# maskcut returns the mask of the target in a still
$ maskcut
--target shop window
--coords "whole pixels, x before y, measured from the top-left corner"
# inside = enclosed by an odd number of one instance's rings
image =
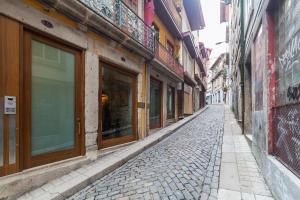
[[[168,86],[167,89],[167,117],[168,119],[172,119],[175,118],[175,91],[174,87]]]
[[[106,147],[128,142],[133,141],[136,137],[136,123],[135,118],[136,106],[136,81],[135,76],[129,73],[121,71],[116,68],[105,63],[101,63],[101,88],[101,109],[100,107],[102,113],[101,117],[102,125],[102,135],[100,143],[100,147]]]
[[[157,128],[161,127],[161,109],[162,91],[162,86],[161,82],[153,78],[151,78],[150,83],[150,128]]]
[[[75,142],[74,134],[75,130],[75,102],[74,98],[75,94],[75,82],[74,78],[75,64],[75,56],[65,51],[53,47],[38,41],[32,40],[32,93],[31,114],[32,120],[31,124],[32,130],[32,155],[38,155],[61,150],[74,148]]]
[[[3,139],[4,139],[3,136],[3,130],[4,126],[3,123],[4,117],[3,119],[4,115],[3,117],[4,112],[3,110],[3,106],[0,106],[0,170],[3,166],[3,160],[4,162],[3,155],[3,151],[4,153],[3,148],[4,150]],[[4,101],[3,103],[3,99],[4,98],[0,97],[0,105],[3,105]],[[1,169],[0,171],[0,176],[1,174]],[[0,71],[1,73],[1,68]],[[0,84],[1,86],[1,82]]]
[[[25,36],[25,74],[24,82],[26,93],[24,96],[24,130],[25,134],[24,139],[25,157],[25,168],[39,165],[80,155],[81,141],[82,141],[79,133],[83,132],[81,123],[81,85],[79,76],[81,68],[80,62],[81,56],[81,51],[72,48],[56,42],[50,39],[26,31]]]

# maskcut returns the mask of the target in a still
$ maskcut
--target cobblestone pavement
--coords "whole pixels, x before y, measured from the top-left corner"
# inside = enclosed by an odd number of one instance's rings
[[[121,167],[77,193],[73,195],[70,199],[146,199],[202,199],[217,199],[217,195],[219,181],[222,137],[223,133],[224,113],[224,106],[211,106],[197,117],[180,128],[170,136],[161,142],[155,145],[129,161]]]

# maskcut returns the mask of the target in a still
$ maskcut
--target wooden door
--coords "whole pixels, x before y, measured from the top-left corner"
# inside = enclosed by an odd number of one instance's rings
[[[22,72],[23,76],[22,100],[23,104],[22,109],[22,128],[24,137],[22,138],[23,146],[23,167],[28,168],[61,160],[73,157],[78,156],[84,153],[84,119],[83,115],[84,97],[84,67],[82,57],[82,50],[61,42],[53,38],[44,35],[38,34],[30,30],[24,30],[24,67]]]

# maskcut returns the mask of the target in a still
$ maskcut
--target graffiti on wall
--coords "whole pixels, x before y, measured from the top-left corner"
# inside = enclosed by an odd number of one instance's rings
[[[283,99],[279,99],[276,101],[283,103],[300,100],[300,62],[299,58],[300,50],[300,32],[298,32],[295,36],[290,39],[289,42],[282,52],[278,57],[279,64],[280,68],[277,69],[278,73],[278,81],[277,86],[278,88],[282,88],[280,92],[286,95],[286,102],[280,102],[284,100]]]
[[[286,49],[278,58],[281,68],[285,70],[286,71],[290,70],[294,65],[299,64],[298,57],[299,57],[300,49],[300,37],[297,36],[297,35],[293,38],[292,38]]]
[[[300,100],[300,84],[299,84],[295,86],[289,86],[287,92],[287,96],[290,102],[291,101],[295,101]]]
[[[299,175],[300,173],[300,104],[296,104],[292,105],[288,105],[275,108],[274,113],[275,136],[275,155],[295,172]]]

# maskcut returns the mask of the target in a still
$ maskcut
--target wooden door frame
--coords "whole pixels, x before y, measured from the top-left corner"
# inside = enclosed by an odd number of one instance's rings
[[[138,118],[137,95],[137,73],[129,70],[124,69],[120,66],[112,62],[102,58],[99,61],[99,91],[98,95],[99,107],[99,113],[98,118],[99,124],[97,140],[98,148],[99,149],[107,148],[113,146],[130,142],[138,139],[137,127],[138,123]],[[133,132],[132,135],[128,136],[124,136],[119,138],[115,138],[104,140],[102,137],[102,126],[103,128],[102,119],[102,103],[101,101],[103,84],[102,75],[102,69],[105,65],[110,69],[117,72],[127,76],[131,77],[133,81],[133,92],[132,99],[133,107],[132,114],[133,112],[132,123],[133,127],[132,128]]]
[[[20,23],[4,15],[0,14],[0,67],[0,81],[3,83],[0,83],[0,97],[2,98],[1,107],[3,106],[4,102],[4,96],[16,96],[16,104],[15,125],[15,163],[9,164],[9,119],[11,115],[4,114],[4,108],[3,111],[3,125],[2,134],[3,165],[0,169],[0,176],[3,176],[14,173],[19,171],[19,155],[19,129],[20,125],[19,108],[20,103],[19,84],[20,80],[18,75],[19,73],[21,63],[20,58],[20,33],[21,27]]]
[[[23,41],[23,46],[21,55],[23,56],[22,60],[24,64],[20,71],[21,83],[21,100],[20,113],[22,118],[21,127],[23,133],[21,138],[22,144],[20,149],[22,149],[21,154],[21,168],[25,169],[62,160],[86,154],[85,153],[85,145],[84,143],[85,139],[84,129],[85,131],[84,104],[84,50],[59,39],[26,26],[21,36]],[[31,156],[31,84],[31,55],[31,41],[32,39],[65,51],[75,55],[75,72],[74,76],[75,82],[75,120],[75,148],[67,150],[60,151],[33,156]]]
[[[160,91],[160,98],[161,96],[160,101],[160,124],[157,126],[151,126],[150,115],[150,110],[149,113],[149,123],[150,129],[161,128],[163,125],[163,82],[156,78],[152,76],[150,76],[150,94],[151,92],[151,80],[155,81],[155,82],[159,83]],[[151,109],[151,103],[150,101],[150,105],[149,109]],[[151,97],[150,100],[151,102]]]

